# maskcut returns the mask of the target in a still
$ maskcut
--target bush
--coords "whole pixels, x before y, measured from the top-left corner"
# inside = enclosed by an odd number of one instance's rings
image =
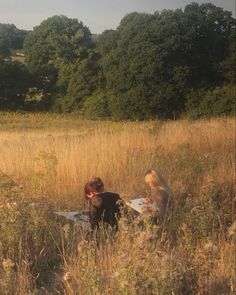
[[[204,117],[228,116],[235,116],[235,87],[232,83],[221,87],[216,87],[215,89],[206,91],[202,90],[195,93],[191,93],[190,97],[187,103],[186,108],[188,116],[195,118]]]
[[[24,102],[29,88],[31,84],[31,80],[32,78],[25,65],[18,62],[4,61],[0,61],[0,110],[16,110],[24,108]]]
[[[107,98],[104,94],[98,93],[96,93],[89,97],[88,97],[84,103],[83,107],[82,112],[86,117],[98,118],[98,117],[102,118],[109,117],[110,113],[108,109],[108,102]]]
[[[145,98],[145,94],[143,93],[142,89],[138,88],[133,88],[128,91],[124,93],[118,94],[113,95],[109,96],[109,108],[111,115],[112,118],[119,120],[131,119],[132,120],[141,120],[151,118],[151,110],[149,105],[149,101]]]

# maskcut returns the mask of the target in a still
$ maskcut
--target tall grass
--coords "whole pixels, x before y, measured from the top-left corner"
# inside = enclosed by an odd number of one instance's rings
[[[2,267],[2,289],[5,294],[39,294],[62,294],[66,292],[72,294],[233,294],[235,290],[235,265],[234,252],[235,233],[228,235],[228,229],[234,222],[235,199],[234,182],[235,125],[233,119],[221,119],[194,121],[109,122],[105,121],[88,121],[69,116],[1,114],[0,121],[0,169],[22,184],[24,193],[9,192],[21,207],[10,209],[17,215],[16,220],[20,227],[8,223],[9,215],[0,217],[6,231],[0,235],[0,240],[5,246],[2,256],[2,262],[10,260],[15,266]],[[68,224],[62,227],[52,218],[52,214],[41,210],[32,211],[28,204],[33,202],[51,205],[53,210],[86,208],[86,204],[83,197],[83,185],[91,176],[98,175],[104,179],[107,189],[129,197],[146,196],[146,190],[143,180],[144,171],[152,167],[158,167],[167,178],[175,194],[175,205],[171,216],[164,225],[153,227],[146,221],[135,220],[131,225],[122,219],[119,234],[110,241],[105,240],[99,247],[93,242],[87,243],[81,231]],[[10,290],[12,280],[20,282],[21,288]],[[63,282],[63,274],[70,272]],[[9,193],[3,203],[8,203]]]

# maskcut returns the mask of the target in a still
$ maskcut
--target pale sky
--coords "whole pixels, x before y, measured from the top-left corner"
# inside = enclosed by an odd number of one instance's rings
[[[72,18],[76,18],[83,22],[94,33],[100,33],[106,29],[114,29],[118,26],[120,21],[126,14],[134,11],[151,13],[165,9],[185,8],[185,5],[194,1],[180,0],[0,0],[0,23],[14,23],[18,28],[25,29],[31,29],[36,25],[40,24],[42,20],[54,15],[60,15],[62,14]],[[235,0],[210,0],[206,1],[196,0],[193,2],[202,3],[210,2],[227,10],[232,11],[235,17]]]

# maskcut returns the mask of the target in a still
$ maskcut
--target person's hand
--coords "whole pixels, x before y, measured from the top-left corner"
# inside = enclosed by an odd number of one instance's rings
[[[144,204],[150,204],[151,203],[151,199],[149,197],[145,197],[147,198],[144,198]]]
[[[66,272],[63,278],[66,283],[71,283],[73,278],[71,273],[70,272]]]
[[[63,279],[67,288],[68,292],[68,294],[78,294],[78,284],[77,282],[70,272],[66,272],[63,278]]]
[[[90,193],[86,195],[88,199],[92,199],[94,195],[91,191]]]

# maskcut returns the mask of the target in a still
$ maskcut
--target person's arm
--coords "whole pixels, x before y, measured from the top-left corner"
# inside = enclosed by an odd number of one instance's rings
[[[119,195],[117,195],[116,208],[115,210],[116,214],[116,218],[118,219],[120,218],[122,213],[124,213],[125,208],[125,204],[124,202]]]
[[[89,214],[91,226],[92,229],[95,229],[98,225],[97,213],[97,209],[90,203],[89,206],[89,210],[90,214]]]
[[[77,295],[78,293],[78,286],[79,288],[78,284],[75,279],[70,272],[67,272],[64,276],[63,278],[69,295],[71,294],[72,295]]]
[[[158,216],[159,218],[163,218],[165,216],[167,204],[168,204],[168,194],[164,191],[157,191],[153,197],[158,209]]]

